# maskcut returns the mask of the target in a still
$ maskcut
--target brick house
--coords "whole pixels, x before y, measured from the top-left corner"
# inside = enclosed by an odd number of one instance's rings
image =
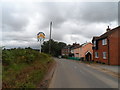
[[[82,46],[78,46],[74,48],[74,57],[80,58],[80,47]]]
[[[120,63],[117,61],[120,59],[120,55],[119,54],[120,48],[118,44],[120,44],[120,35],[117,33],[120,33],[120,26],[117,27],[113,29],[110,29],[108,25],[108,28],[107,28],[105,33],[98,37],[93,37],[92,42],[94,44],[93,47],[93,60],[97,62],[103,63],[111,65],[120,65]]]
[[[81,46],[79,44],[75,43],[71,44],[73,45],[68,45],[61,50],[61,54],[62,56],[66,55],[72,57],[74,57],[74,48],[79,47],[77,46]]]
[[[76,54],[74,53],[76,52],[75,49],[76,48],[80,46],[80,44],[77,44],[76,42],[72,44],[74,45],[71,46],[71,51],[70,55],[71,53],[70,57],[75,57]]]
[[[93,44],[89,42],[90,43],[87,43],[83,44],[81,48],[80,49],[80,56],[84,58],[84,60],[88,61],[92,61],[93,59],[93,49],[92,51]]]
[[[82,58],[83,58],[83,60],[89,61],[93,60],[93,56],[92,58],[93,54],[93,49],[92,51],[93,44],[89,42],[90,43],[85,43],[75,48],[74,49],[74,53],[75,57]]]
[[[72,51],[70,49],[71,45],[69,45],[65,46],[63,49],[62,47],[61,54],[62,56],[67,55],[65,56],[69,56],[69,53]]]

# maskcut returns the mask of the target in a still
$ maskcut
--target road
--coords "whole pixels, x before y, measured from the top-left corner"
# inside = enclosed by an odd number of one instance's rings
[[[57,59],[56,57],[55,61],[56,59],[57,64],[53,77],[49,86],[49,88],[118,88],[118,78],[112,76],[104,72],[99,71],[95,69],[91,68],[92,67],[88,65],[83,63],[78,63],[74,61],[70,60],[62,59]]]

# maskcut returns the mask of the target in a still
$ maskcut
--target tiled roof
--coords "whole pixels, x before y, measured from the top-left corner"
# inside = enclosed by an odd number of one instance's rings
[[[99,40],[107,37],[113,33],[114,32],[118,30],[120,30],[120,26],[119,26],[115,28],[110,30],[103,34],[99,37],[93,37],[94,40]]]
[[[76,46],[71,49],[75,49],[81,47],[81,45],[77,46]]]

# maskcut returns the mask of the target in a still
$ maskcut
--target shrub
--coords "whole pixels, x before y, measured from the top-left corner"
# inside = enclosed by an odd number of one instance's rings
[[[62,58],[66,58],[67,60],[68,56],[67,55],[63,55]]]
[[[53,60],[50,55],[48,55],[44,53],[39,53],[39,52],[29,48],[25,49],[18,48],[20,49],[13,49],[5,50],[1,51],[3,52],[2,56],[3,58],[2,62],[3,60],[2,76],[2,80],[3,80],[2,84],[3,88],[12,88],[10,87],[15,88],[35,88],[38,83],[42,80],[50,65],[48,62],[50,62],[50,64]],[[13,77],[10,77],[11,76]]]

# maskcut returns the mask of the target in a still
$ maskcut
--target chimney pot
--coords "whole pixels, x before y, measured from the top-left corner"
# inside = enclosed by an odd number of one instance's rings
[[[108,28],[106,29],[107,33],[110,29],[108,25]]]

